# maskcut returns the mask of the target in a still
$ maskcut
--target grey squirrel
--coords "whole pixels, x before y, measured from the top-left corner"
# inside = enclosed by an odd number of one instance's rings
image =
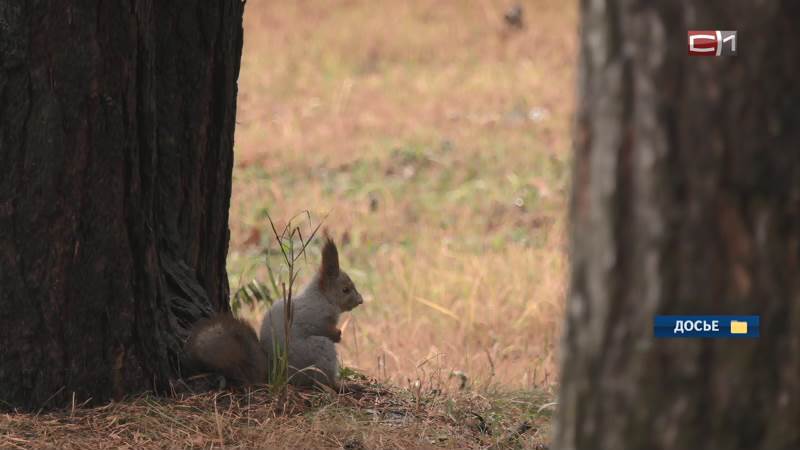
[[[338,390],[339,386],[338,367],[338,360],[335,344],[341,340],[341,331],[336,327],[342,312],[349,311],[363,303],[363,299],[348,275],[340,269],[337,246],[328,238],[323,246],[321,266],[310,282],[292,302],[292,320],[289,332],[288,358],[290,383],[300,386],[308,386],[322,384]],[[276,350],[286,348],[285,317],[287,304],[283,299],[274,304],[264,316],[261,328],[261,343],[269,361],[274,361]]]
[[[341,331],[337,327],[341,312],[351,310],[364,301],[347,274],[339,268],[338,251],[333,241],[327,239],[322,252],[322,264],[312,280],[292,302],[293,318],[290,332],[289,353],[288,357],[290,382],[295,385],[308,386],[319,383],[338,389],[338,359],[334,343],[341,341]],[[209,372],[221,374],[234,384],[245,385],[266,383],[269,363],[274,360],[276,347],[285,348],[284,316],[286,303],[282,300],[275,303],[263,317],[260,343],[255,331],[246,323],[229,315],[222,314],[209,318],[199,320],[192,328],[184,347],[186,359],[183,364],[189,373]]]

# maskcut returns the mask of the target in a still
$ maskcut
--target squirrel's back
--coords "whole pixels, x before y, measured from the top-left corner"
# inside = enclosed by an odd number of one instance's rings
[[[220,373],[233,382],[244,385],[251,384],[265,383],[267,378],[267,359],[254,330],[247,323],[228,315],[219,315],[214,317],[200,320],[193,326],[190,336],[185,345],[185,351],[192,370],[196,372],[207,372]]]

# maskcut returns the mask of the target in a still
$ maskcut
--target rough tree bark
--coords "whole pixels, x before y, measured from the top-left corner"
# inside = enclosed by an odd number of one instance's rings
[[[800,40],[796,36],[800,15],[800,3],[792,0],[759,1],[745,0],[584,0],[581,7],[583,16],[579,78],[580,101],[576,126],[574,188],[571,207],[572,275],[563,348],[560,396],[554,449],[763,449],[800,449],[800,82]],[[653,316],[659,314],[760,314],[762,336],[756,340],[653,340]],[[737,57],[707,58],[687,57],[687,29],[738,30]]]
[[[177,375],[180,346],[190,324],[199,317],[228,307],[228,288],[225,262],[229,237],[228,222],[237,85],[242,43],[243,1],[93,0],[71,1],[11,0],[0,2],[0,274],[0,405],[27,408],[58,405],[72,399],[102,401],[137,391],[163,388]]]

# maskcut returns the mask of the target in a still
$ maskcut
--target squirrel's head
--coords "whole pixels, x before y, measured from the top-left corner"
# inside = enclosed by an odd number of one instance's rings
[[[363,299],[350,278],[344,271],[340,270],[337,247],[330,238],[327,238],[322,251],[322,260],[318,277],[320,290],[327,299],[332,303],[337,305],[341,311],[348,311],[363,303]]]

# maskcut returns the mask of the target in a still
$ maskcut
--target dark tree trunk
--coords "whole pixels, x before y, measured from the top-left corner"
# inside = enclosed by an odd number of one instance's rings
[[[559,406],[554,449],[761,449],[800,449],[800,81],[800,40],[797,35],[800,18],[800,2],[793,0],[756,1],[748,0],[586,0],[581,3],[583,17],[572,217],[571,291],[568,299]],[[760,314],[762,336],[756,340],[654,340],[653,317],[658,314]],[[687,57],[687,29],[738,30],[737,57]]]
[[[233,156],[232,152],[238,75],[242,44],[242,0],[144,1],[94,0],[72,1],[9,0],[0,2],[0,298],[0,404],[27,408],[62,404],[68,400],[103,400],[147,389],[163,389],[177,374],[181,343],[194,319],[228,307],[228,288],[225,262],[229,239],[228,218]]]

